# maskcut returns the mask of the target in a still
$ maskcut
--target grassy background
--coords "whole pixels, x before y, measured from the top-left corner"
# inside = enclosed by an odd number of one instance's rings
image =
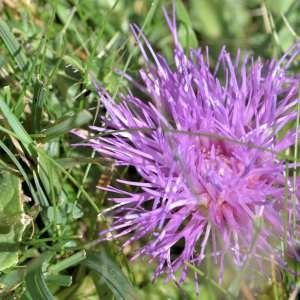
[[[113,70],[120,69],[134,74],[144,63],[129,31],[129,24],[134,22],[143,28],[155,49],[164,54],[171,62],[172,52],[172,40],[161,10],[163,4],[170,10],[171,0],[88,0],[84,1],[68,0],[35,1],[23,0],[2,0],[0,6],[0,191],[0,299],[13,299],[196,299],[192,277],[180,288],[173,282],[164,285],[162,278],[154,284],[150,283],[153,266],[141,261],[130,263],[128,258],[136,245],[129,248],[123,253],[118,252],[118,242],[99,244],[95,242],[100,228],[107,226],[106,221],[98,214],[106,205],[106,195],[95,188],[96,184],[106,186],[117,178],[130,175],[127,169],[113,170],[110,162],[102,159],[89,150],[75,148],[70,145],[78,140],[68,132],[75,127],[85,129],[87,124],[98,123],[98,117],[102,112],[90,76],[95,76],[114,96],[128,86]],[[300,32],[300,3],[296,0],[192,0],[188,1],[176,1],[180,40],[185,48],[209,45],[213,65],[222,44],[234,52],[238,48],[262,57],[278,57],[297,39]],[[228,269],[222,288],[216,287],[214,268],[205,264],[201,270],[201,299],[286,299],[296,286],[297,278],[283,273],[272,276],[264,282],[235,280],[238,276]],[[294,71],[299,71],[299,66],[293,65]]]

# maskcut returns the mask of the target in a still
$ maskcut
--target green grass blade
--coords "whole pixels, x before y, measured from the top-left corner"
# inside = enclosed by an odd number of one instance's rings
[[[48,284],[51,284],[60,286],[67,287],[71,286],[72,282],[72,277],[67,275],[47,275],[49,276],[45,276],[45,279]]]
[[[50,162],[60,170],[81,192],[83,196],[87,199],[90,204],[98,214],[100,211],[97,205],[91,197],[78,182],[70,173],[63,168],[60,164],[50,157],[41,149],[39,149],[39,155],[45,157],[43,158],[47,160]]]
[[[50,261],[54,254],[53,252],[45,252],[39,256],[31,261],[27,266],[27,273],[25,277],[25,282],[26,290],[33,300],[53,300],[54,298],[49,289],[45,281],[45,276],[43,270],[47,268]]]
[[[100,275],[114,294],[117,300],[137,300],[135,292],[132,286],[128,280],[124,275],[121,270],[117,265],[117,264],[110,259],[105,252],[98,253],[94,252],[88,252],[87,259],[83,263],[83,265],[94,271]]]
[[[32,106],[32,121],[33,131],[35,132],[39,132],[41,128],[41,122],[42,112],[45,96],[45,89],[42,83],[38,80],[37,80],[35,85],[34,88],[34,92]]]
[[[0,36],[4,44],[8,50],[11,55],[15,60],[19,69],[24,70],[27,65],[27,60],[22,50],[21,46],[18,42],[6,23],[5,22],[0,20]]]
[[[58,264],[52,265],[50,266],[48,271],[52,274],[56,274],[64,270],[81,262],[86,259],[86,252],[87,251],[83,250],[79,252],[78,252],[71,256],[57,263]]]
[[[29,134],[26,131],[18,119],[12,112],[10,108],[8,106],[4,101],[3,99],[0,99],[0,110],[3,114],[7,121],[9,125],[18,138],[22,143],[28,154],[32,154],[31,150],[30,149],[30,145],[33,144],[33,141]]]
[[[29,178],[26,172],[15,156],[5,144],[1,141],[0,142],[0,148],[4,149],[3,150],[8,156],[16,166],[22,175],[25,181],[28,186],[32,196],[37,204],[38,202],[39,204],[39,197],[38,197],[34,188],[31,183]]]
[[[188,262],[186,262],[186,265],[192,270],[201,276],[201,277],[206,279],[214,288],[218,290],[223,294],[225,295],[227,299],[235,299],[234,296],[222,287],[216,282],[212,279],[207,277],[204,272],[197,268],[193,265]]]
[[[32,298],[32,299],[37,300],[53,300],[54,298],[48,288],[43,274],[41,268],[29,273],[26,277],[26,286],[27,290]]]
[[[109,286],[107,285],[105,280],[97,272],[93,271],[92,270],[91,274],[98,296],[101,299],[114,299],[114,295]]]
[[[92,119],[92,115],[86,110],[83,110],[73,116],[61,121],[49,128],[44,131],[45,139],[47,141],[58,137],[63,134],[68,132],[72,129],[79,127],[87,123]]]

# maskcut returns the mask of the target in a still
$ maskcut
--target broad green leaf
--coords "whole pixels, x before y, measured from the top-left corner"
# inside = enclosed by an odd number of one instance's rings
[[[96,272],[103,279],[114,295],[117,300],[136,300],[138,299],[136,295],[133,287],[125,276],[122,271],[114,261],[103,251],[99,252],[87,252],[87,259],[83,263],[83,265]]]
[[[21,283],[24,277],[25,270],[23,269],[19,269],[21,270],[15,270],[11,271],[6,274],[3,274],[0,278],[0,295],[3,296],[4,296],[4,294],[9,292],[10,289],[12,289]]]
[[[273,12],[271,13],[279,14],[277,15],[285,14],[287,10],[288,10],[291,5],[295,0],[266,0],[267,7]]]
[[[23,208],[23,195],[21,189],[21,180],[16,176],[4,171],[0,172],[0,271],[10,268],[18,263],[18,243],[21,241],[23,233],[26,227],[30,222],[30,217],[25,214]]]

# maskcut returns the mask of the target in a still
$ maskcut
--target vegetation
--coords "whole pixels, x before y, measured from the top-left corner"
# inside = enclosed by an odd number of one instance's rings
[[[157,51],[162,53],[171,61],[173,45],[171,36],[161,11],[162,5],[171,10],[171,1],[163,0],[56,0],[46,1],[2,0],[0,7],[0,107],[0,299],[127,299],[197,299],[192,273],[182,287],[171,281],[165,284],[163,277],[152,284],[151,279],[154,266],[143,261],[130,262],[130,258],[138,244],[128,247],[122,252],[118,249],[122,242],[98,242],[98,232],[109,225],[110,220],[100,213],[108,206],[107,193],[96,188],[114,183],[116,178],[137,178],[136,172],[130,168],[113,168],[112,162],[85,148],[72,146],[79,140],[70,131],[76,128],[86,130],[90,124],[100,124],[99,116],[105,113],[92,81],[94,77],[114,96],[130,87],[115,71],[120,70],[125,71],[135,77],[139,68],[144,64],[142,57],[130,31],[129,25],[134,22],[141,27]],[[296,0],[225,0],[177,0],[176,4],[180,39],[185,48],[209,46],[212,66],[220,49],[224,44],[233,54],[240,47],[243,53],[251,52],[264,58],[278,58],[299,38],[300,26],[300,3]],[[223,286],[217,285],[217,272],[208,260],[201,270],[196,270],[201,277],[200,299],[296,299],[297,290],[300,286],[299,276],[276,268],[275,264],[270,264],[270,274],[263,280],[255,278],[245,280],[243,271],[225,270]],[[300,155],[296,145],[287,153],[298,163]],[[291,70],[296,74],[300,69],[296,60]],[[295,262],[290,262],[290,267],[296,269]]]

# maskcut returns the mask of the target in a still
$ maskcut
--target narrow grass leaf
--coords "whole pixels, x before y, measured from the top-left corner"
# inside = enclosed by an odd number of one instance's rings
[[[5,144],[0,140],[0,147],[8,156],[16,166],[22,175],[25,181],[28,186],[32,196],[37,204],[38,202],[39,204],[39,197],[38,197],[36,192],[30,181],[30,180],[26,172],[15,156]]]
[[[223,294],[225,295],[227,299],[235,299],[234,296],[222,287],[216,282],[212,279],[206,276],[204,272],[197,268],[193,265],[187,262],[186,261],[186,265],[192,270],[201,276],[201,277],[206,279],[214,288],[218,290]]]
[[[43,132],[45,136],[45,140],[47,141],[56,138],[65,133],[69,132],[70,130],[88,123],[92,118],[92,115],[87,110],[83,110],[73,116],[63,120],[52,126],[47,129]]]
[[[86,259],[86,252],[87,251],[83,250],[61,261],[56,264],[50,266],[48,271],[49,271],[50,274],[57,274],[62,271],[72,266],[76,265]]]
[[[38,154],[44,156],[44,159],[46,159],[50,162],[55,166],[80,190],[82,194],[88,201],[97,213],[99,213],[100,210],[95,202],[91,197],[73,176],[67,171],[57,162],[46,154],[42,149],[39,149]]]
[[[100,274],[92,270],[91,274],[98,296],[101,299],[114,299],[114,295],[112,291],[103,278]]]
[[[54,298],[50,291],[49,290],[47,285],[45,281],[44,275],[43,275],[41,267],[31,272],[26,276],[26,280],[25,281],[27,290],[32,298],[32,299],[37,300],[53,300]]]
[[[6,23],[4,21],[0,20],[0,36],[4,44],[8,50],[10,54],[14,59],[16,61],[17,65],[20,70],[24,70],[27,65],[27,60],[22,50],[21,46],[18,42]]]
[[[137,300],[134,289],[130,283],[116,263],[110,258],[108,256],[104,251],[100,252],[88,252],[87,259],[83,263],[83,265],[96,272],[100,276],[101,276],[111,290],[117,300]]]
[[[198,43],[197,38],[193,29],[193,23],[189,16],[188,12],[181,0],[177,0],[176,2],[176,6],[177,10],[176,9],[178,20],[183,24],[185,25],[186,33],[185,40],[183,44],[185,47],[186,48],[194,47],[194,48],[198,46]]]
[[[54,275],[51,274],[44,277],[46,281],[49,285],[52,284],[56,286],[60,286],[67,287],[71,286],[72,282],[72,276],[58,274]]]
[[[50,252],[45,252],[38,257],[32,260],[27,266],[27,273],[25,277],[25,282],[26,290],[32,299],[37,300],[53,300],[54,298],[49,289],[47,285],[45,280],[45,276],[43,270],[47,269],[49,262],[55,253],[48,251]]]
[[[32,152],[30,148],[30,145],[34,143],[30,136],[26,131],[18,119],[12,112],[10,108],[8,106],[4,101],[3,99],[0,99],[0,110],[3,114],[7,121],[9,125],[18,138],[22,143],[28,154],[32,154]]]
[[[38,133],[41,129],[41,120],[43,107],[45,95],[45,89],[43,85],[43,83],[38,80],[37,80],[34,87],[33,101],[32,104],[32,121],[33,131]]]
[[[37,192],[39,196],[38,199],[39,199],[39,203],[41,206],[42,207],[47,207],[49,206],[49,202],[41,185],[39,181],[39,179],[36,173],[37,172],[33,172],[33,178],[35,183],[36,189],[37,187]]]

